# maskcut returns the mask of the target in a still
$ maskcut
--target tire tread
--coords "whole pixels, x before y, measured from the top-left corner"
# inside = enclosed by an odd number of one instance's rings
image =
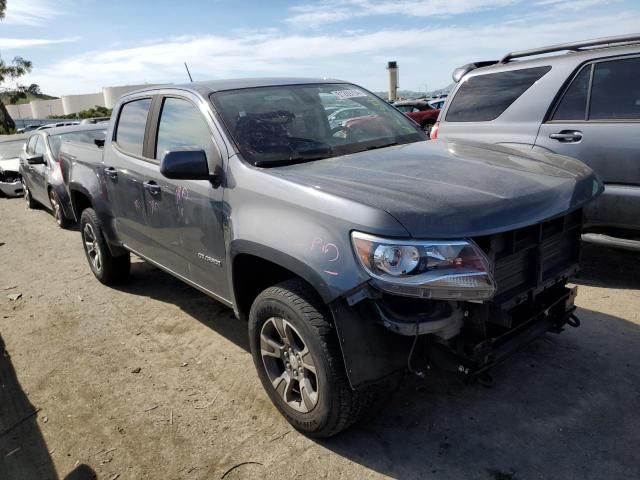
[[[328,377],[335,387],[337,402],[336,408],[332,409],[333,415],[321,429],[315,432],[306,432],[311,436],[324,438],[332,436],[344,430],[358,421],[375,401],[377,393],[375,387],[367,387],[355,390],[350,386],[342,358],[338,337],[334,325],[327,320],[330,316],[326,307],[313,288],[307,283],[300,279],[291,279],[266,289],[256,298],[255,303],[264,298],[284,298],[300,312],[308,323],[316,332],[327,357],[329,365]]]

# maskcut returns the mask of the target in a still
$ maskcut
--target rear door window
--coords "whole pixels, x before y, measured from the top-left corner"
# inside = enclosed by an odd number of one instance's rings
[[[145,99],[135,100],[124,104],[120,111],[118,122],[116,129],[116,136],[115,140],[118,146],[126,152],[138,156],[142,156],[147,118],[151,103],[150,97]]]
[[[581,71],[574,79],[568,89],[567,89],[553,115],[552,120],[560,121],[585,120],[587,112],[587,103],[591,70],[590,65],[581,70]]]
[[[640,58],[625,59],[595,63],[594,68],[589,120],[613,120],[640,119]]]
[[[460,86],[447,111],[446,120],[453,122],[474,122],[495,120],[530,87],[550,70],[551,66],[544,66],[475,76],[471,77]]]

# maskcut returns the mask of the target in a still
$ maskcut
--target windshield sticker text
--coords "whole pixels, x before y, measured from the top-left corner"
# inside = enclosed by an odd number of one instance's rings
[[[359,97],[367,97],[366,93],[356,89],[347,89],[343,90],[333,91],[330,93],[340,99],[345,99]]]

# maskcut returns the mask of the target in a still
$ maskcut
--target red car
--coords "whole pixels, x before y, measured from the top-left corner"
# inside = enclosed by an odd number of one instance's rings
[[[432,108],[426,101],[418,100],[409,100],[407,101],[402,101],[394,103],[394,106],[421,126],[428,135],[429,135],[433,126],[437,120],[440,110]]]

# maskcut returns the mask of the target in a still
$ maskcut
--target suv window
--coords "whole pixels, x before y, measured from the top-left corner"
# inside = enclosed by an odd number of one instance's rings
[[[584,120],[586,115],[587,102],[589,86],[589,82],[591,73],[591,66],[589,65],[581,70],[581,71],[574,79],[562,98],[551,120]]]
[[[468,79],[461,85],[451,103],[446,116],[446,121],[457,122],[491,121],[498,117],[530,87],[550,70],[550,66],[530,68],[475,76]]]
[[[145,99],[135,100],[124,104],[120,111],[116,132],[115,142],[125,151],[135,155],[142,156],[145,130],[148,113],[151,103],[150,97]]]
[[[186,100],[178,98],[169,97],[164,100],[159,123],[155,158],[161,160],[166,151],[187,147],[193,147],[203,149],[209,159],[214,148],[211,138],[211,133],[201,113],[193,104]]]
[[[627,59],[602,62],[594,64],[594,70],[590,109],[590,120],[617,119],[640,119],[640,57]]]

